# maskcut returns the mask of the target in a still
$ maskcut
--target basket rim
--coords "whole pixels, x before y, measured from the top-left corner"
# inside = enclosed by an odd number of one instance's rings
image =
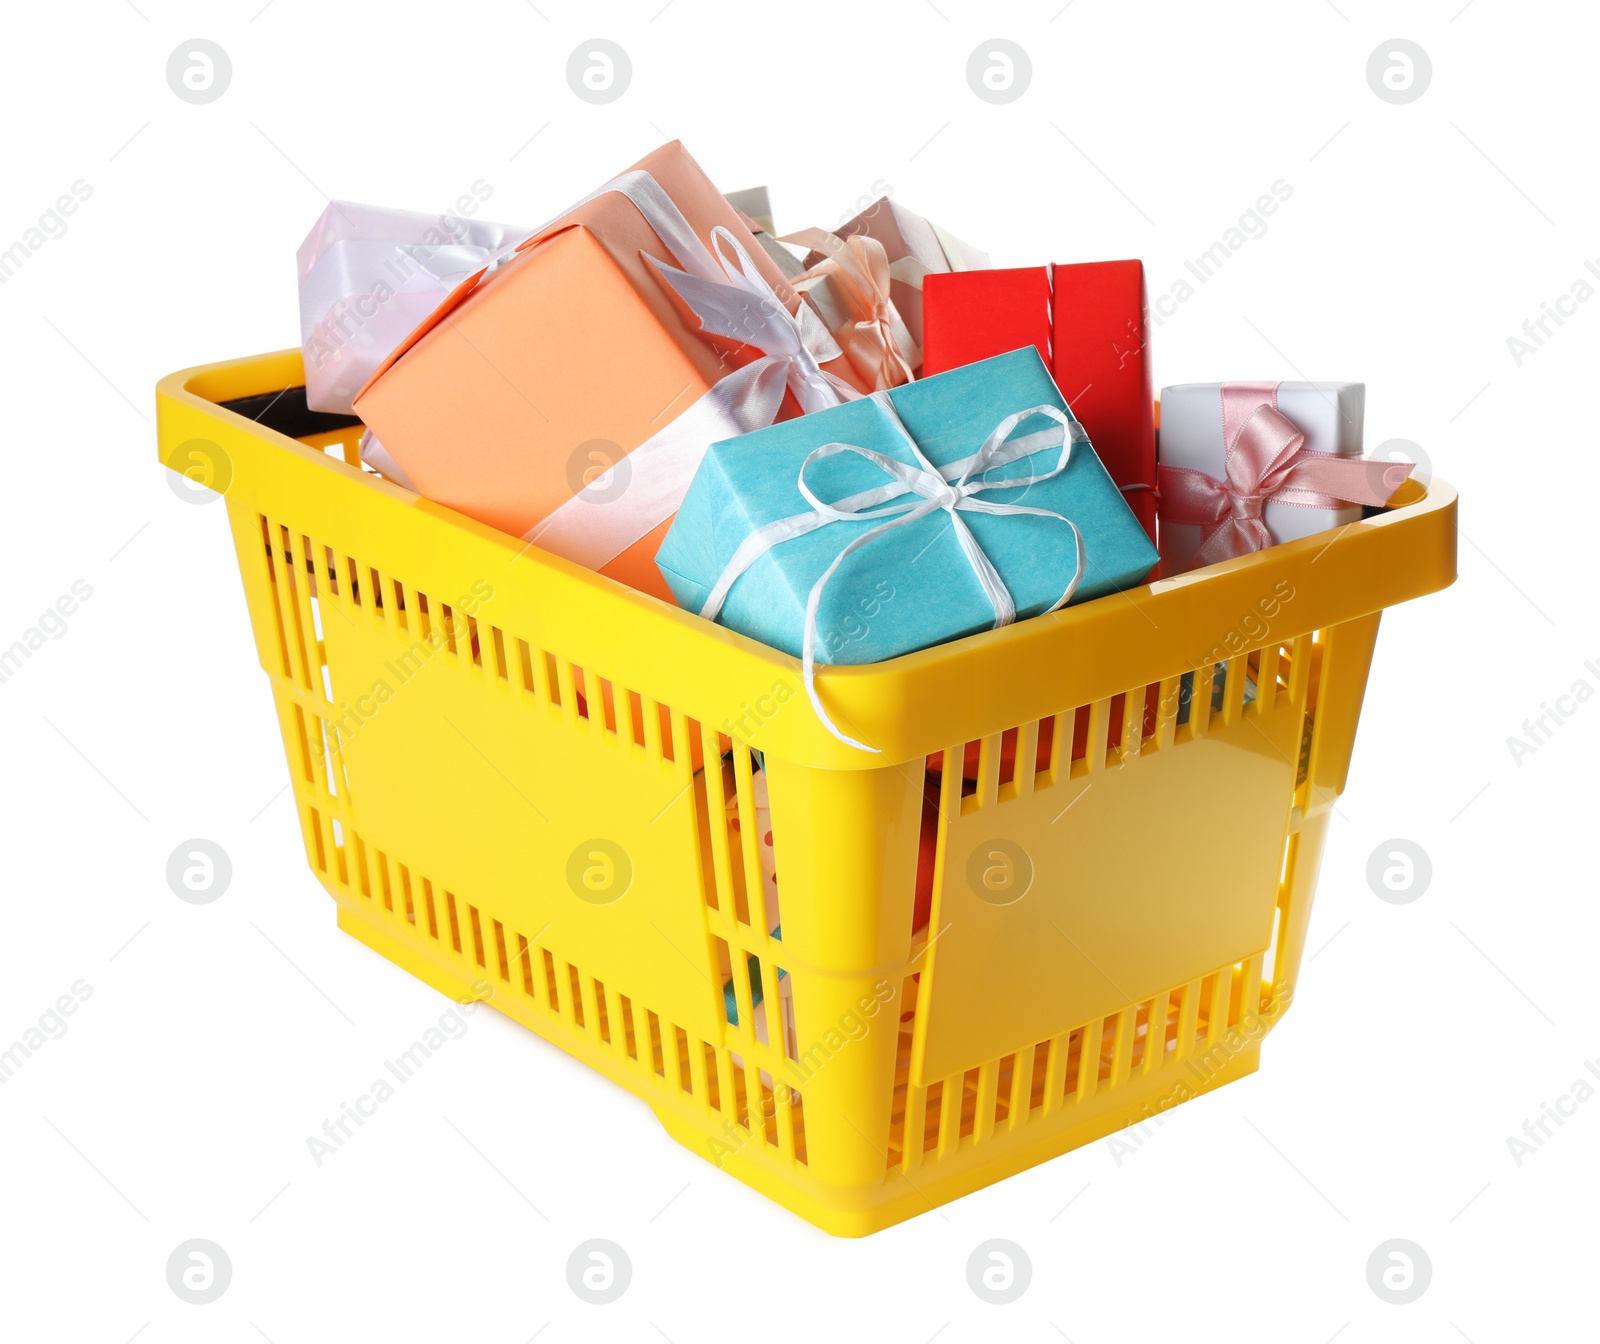
[[[156,386],[163,461],[171,437],[163,403],[179,405],[388,500],[499,553],[502,564],[518,563],[521,597],[549,588],[604,619],[643,619],[674,653],[712,661],[713,668],[690,676],[678,695],[659,697],[750,746],[819,768],[879,768],[1059,712],[1067,701],[1081,705],[1227,656],[1227,639],[1258,605],[1289,587],[1294,616],[1248,646],[1289,639],[1445,588],[1456,579],[1456,490],[1440,476],[1407,480],[1386,512],[1319,534],[877,663],[817,666],[817,688],[837,721],[855,736],[880,745],[879,754],[864,753],[831,737],[804,699],[799,659],[501,532],[230,410],[221,402],[303,385],[301,351],[291,349],[194,366],[163,377]],[[747,704],[740,687],[754,697],[781,682],[797,693],[801,711],[728,726],[695,710],[709,681],[724,694],[718,703]]]

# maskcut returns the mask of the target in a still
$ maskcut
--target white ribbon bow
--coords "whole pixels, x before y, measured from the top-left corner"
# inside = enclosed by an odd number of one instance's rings
[[[713,442],[742,435],[775,422],[787,386],[806,413],[860,397],[862,393],[819,367],[842,354],[832,336],[804,303],[798,316],[790,314],[735,236],[722,225],[712,229],[713,252],[702,243],[671,198],[648,172],[633,169],[582,200],[573,209],[606,192],[620,192],[636,207],[679,266],[648,258],[659,274],[694,312],[705,332],[734,339],[762,351],[764,356],[726,375],[661,430],[620,459],[524,534],[524,540],[598,570],[675,513],[707,447]]]
[[[1070,412],[1051,405],[1038,405],[1003,418],[974,454],[940,468],[928,460],[899,417],[887,392],[870,396],[882,408],[916,460],[914,465],[850,443],[832,442],[812,450],[802,463],[796,484],[812,510],[763,525],[748,536],[725,567],[699,614],[714,621],[735,581],[768,549],[832,523],[877,523],[848,542],[809,591],[805,615],[802,654],[804,682],[809,699],[822,724],[839,740],[864,752],[880,750],[843,734],[823,708],[815,686],[815,651],[818,613],[827,584],[848,557],[888,532],[942,510],[947,513],[960,548],[994,612],[993,629],[1015,621],[1016,605],[1009,589],[961,516],[962,512],[1048,517],[1065,523],[1073,533],[1076,557],[1073,576],[1047,613],[1068,604],[1081,581],[1087,561],[1082,534],[1072,521],[1056,511],[977,498],[982,492],[1030,486],[1054,478],[1067,468],[1073,447],[1088,436]],[[806,469],[816,461],[849,452],[878,465],[891,479],[888,484],[828,504],[818,498],[806,481]],[[985,480],[985,473],[1053,447],[1062,449],[1051,470],[1030,476]],[[1023,420],[1037,413],[1057,422],[1057,427],[1012,439],[1008,437]]]
[[[791,315],[737,238],[720,224],[712,229],[712,254],[722,269],[724,279],[707,279],[650,259],[655,268],[698,317],[703,331],[739,341],[761,350],[766,357],[785,361],[787,384],[806,413],[858,398],[863,394],[843,380],[823,370],[819,364],[842,357],[842,350],[810,305],[803,304]]]

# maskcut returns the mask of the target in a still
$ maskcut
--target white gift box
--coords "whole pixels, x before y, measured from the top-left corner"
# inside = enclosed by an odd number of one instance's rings
[[[1158,455],[1161,466],[1195,469],[1223,483],[1226,479],[1221,383],[1169,385],[1161,391]],[[1277,385],[1277,409],[1305,434],[1307,451],[1362,457],[1365,384],[1352,382],[1283,382]],[[1359,520],[1362,510],[1358,504],[1329,509],[1267,500],[1261,518],[1276,545]],[[1199,524],[1170,523],[1159,516],[1159,545],[1165,574],[1177,574],[1192,567],[1192,558],[1207,530]]]
[[[529,230],[450,214],[431,215],[333,200],[298,249],[299,310],[308,406],[315,411],[353,415],[352,398],[388,356],[466,278],[508,256]]]

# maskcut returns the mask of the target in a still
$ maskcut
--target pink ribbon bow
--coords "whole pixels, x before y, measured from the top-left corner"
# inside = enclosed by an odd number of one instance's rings
[[[792,283],[801,290],[809,278],[829,276],[851,310],[846,324],[831,331],[850,365],[870,390],[884,390],[913,381],[913,367],[920,362],[920,354],[904,321],[890,298],[891,269],[882,242],[861,234],[842,238],[815,227],[783,236],[779,241],[806,246],[824,257]]]
[[[1360,458],[1305,450],[1305,434],[1277,408],[1277,383],[1234,383],[1221,386],[1226,481],[1220,482],[1198,469],[1161,465],[1158,472],[1161,517],[1167,523],[1194,524],[1207,528],[1191,564],[1197,568],[1264,549],[1275,543],[1261,515],[1267,501],[1304,507],[1333,509],[1346,505],[1385,505],[1413,469],[1410,463],[1373,463]]]

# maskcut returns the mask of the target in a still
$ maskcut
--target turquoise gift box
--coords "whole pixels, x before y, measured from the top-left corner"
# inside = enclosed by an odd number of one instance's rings
[[[1082,536],[1083,572],[1071,600],[1077,603],[1137,585],[1151,572],[1159,555],[1099,460],[1035,348],[1031,346],[710,445],[657,556],[657,565],[681,607],[700,613],[722,582],[719,623],[797,657],[802,655],[808,602],[817,583],[850,544],[882,528],[842,560],[824,587],[816,614],[815,659],[820,664],[867,664],[989,629],[997,610],[956,534],[957,515],[1010,594],[1018,619],[1052,610],[1078,570],[1078,543],[1068,518]],[[999,463],[968,477],[976,486],[960,504],[926,498],[946,481],[959,488],[962,474],[949,468],[976,455],[1007,417],[1030,411],[1006,436]],[[801,492],[801,471],[815,501],[850,515],[826,519]],[[907,433],[932,467],[947,469],[934,479],[920,466]],[[858,448],[902,465],[899,485],[893,467],[863,456]],[[993,487],[995,482],[1047,476],[1030,484]],[[921,506],[924,516],[885,526]],[[1064,443],[1071,444],[1066,466],[1056,474]],[[991,505],[1036,511],[986,512]]]

